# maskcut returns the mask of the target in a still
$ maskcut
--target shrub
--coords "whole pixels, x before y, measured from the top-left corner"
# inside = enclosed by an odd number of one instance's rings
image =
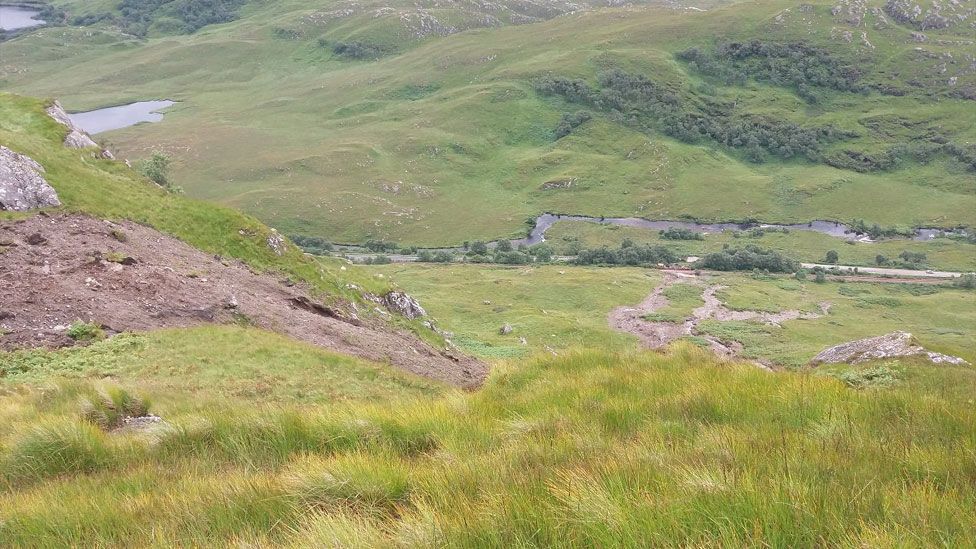
[[[669,240],[704,240],[704,236],[700,233],[688,229],[675,227],[671,227],[666,230],[659,231],[659,235],[663,238]]]
[[[77,321],[70,326],[66,332],[67,336],[76,341],[83,342],[90,342],[105,338],[105,333],[99,325],[92,323],[88,323]]]
[[[976,289],[976,274],[972,273],[968,273],[962,275],[958,277],[953,280],[953,286],[958,288],[969,289]]]
[[[706,268],[723,271],[747,271],[755,269],[765,270],[771,272],[782,272],[789,273],[796,272],[799,268],[798,262],[770,249],[764,249],[754,245],[749,245],[744,248],[727,248],[721,251],[706,255],[701,261],[702,266]]]
[[[639,245],[632,245],[614,250],[605,246],[600,248],[580,250],[574,262],[579,265],[627,265],[631,266],[644,265],[669,264],[676,262],[678,258],[674,252],[663,246]]]
[[[553,131],[554,140],[558,140],[569,135],[573,130],[591,119],[592,115],[586,111],[578,111],[575,113],[567,113],[563,114],[561,120]]]
[[[140,170],[141,173],[153,182],[162,187],[169,188],[170,184],[168,177],[171,160],[167,155],[159,152],[153,152],[150,158],[142,163]]]
[[[836,264],[839,262],[839,255],[837,251],[833,250],[829,250],[825,256],[825,263]]]
[[[830,374],[843,382],[849,387],[856,389],[879,388],[888,387],[898,382],[899,377],[899,373],[887,365],[882,365],[876,367],[863,369],[851,370]]]
[[[488,247],[486,243],[482,241],[475,241],[470,244],[469,249],[469,253],[473,255],[488,255]]]

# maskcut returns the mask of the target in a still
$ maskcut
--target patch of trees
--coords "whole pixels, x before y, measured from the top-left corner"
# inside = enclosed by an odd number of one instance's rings
[[[444,250],[433,251],[424,249],[419,251],[417,260],[420,262],[435,263],[450,263],[456,260],[454,253]]]
[[[497,243],[494,249],[490,249],[487,244],[481,241],[476,241],[465,246],[465,261],[475,263],[491,263],[513,265],[518,265],[534,263],[547,263],[553,260],[554,251],[548,244],[539,244],[532,246],[520,245],[517,250],[508,240],[502,240]]]
[[[830,126],[809,128],[766,116],[734,114],[734,105],[711,101],[699,107],[684,99],[676,92],[644,77],[615,69],[599,74],[596,88],[591,87],[585,80],[551,76],[536,81],[536,89],[541,95],[561,97],[571,102],[583,104],[605,113],[613,120],[644,132],[657,131],[689,143],[709,139],[731,148],[743,151],[751,161],[762,162],[770,155],[788,158],[803,156],[815,161],[822,161],[821,145],[845,136]]]
[[[662,264],[667,265],[677,262],[679,258],[672,250],[663,246],[639,245],[626,240],[619,249],[612,249],[606,246],[597,248],[580,250],[574,262],[578,265],[614,265],[641,266]]]
[[[687,62],[692,69],[723,81],[728,85],[741,85],[751,79],[793,89],[803,99],[812,103],[818,101],[813,88],[821,88],[849,92],[862,92],[866,87],[860,83],[861,71],[856,67],[846,63],[826,50],[800,43],[781,43],[753,40],[748,42],[728,42],[719,44],[714,50],[708,51],[694,47],[677,54],[678,59]]]
[[[880,266],[908,269],[921,269],[925,268],[927,260],[927,254],[919,252],[914,252],[906,250],[899,254],[897,258],[892,259],[880,254],[876,256],[875,263]]]
[[[591,119],[592,115],[586,111],[578,111],[575,113],[564,113],[553,132],[554,139],[558,140],[569,135],[578,127]]]
[[[320,237],[297,235],[289,235],[291,241],[304,251],[316,255],[327,255],[334,250],[332,243]]]
[[[763,271],[789,273],[796,272],[800,266],[798,262],[770,249],[766,249],[753,245],[748,245],[743,248],[726,247],[722,251],[709,254],[700,260],[699,265],[703,268],[722,271],[751,271],[757,269]]]
[[[121,0],[117,7],[119,12],[117,22],[124,32],[138,36],[145,36],[154,23],[166,20],[175,22],[174,32],[189,34],[205,26],[235,20],[238,16],[238,10],[247,0]],[[99,14],[85,17],[82,22],[101,20]]]
[[[849,228],[857,234],[866,234],[873,239],[886,238],[904,236],[906,237],[914,235],[914,231],[895,228],[893,227],[883,227],[876,224],[868,225],[863,219],[854,219],[849,224]]]
[[[684,228],[672,227],[665,230],[658,231],[661,238],[669,240],[697,240],[701,241],[704,240],[704,236],[700,233]]]
[[[385,54],[385,49],[380,46],[359,41],[354,41],[350,42],[337,42],[331,47],[334,54],[340,57],[357,60],[374,59],[381,57]]]

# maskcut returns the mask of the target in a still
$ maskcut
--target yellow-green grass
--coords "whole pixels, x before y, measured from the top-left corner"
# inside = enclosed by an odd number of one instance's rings
[[[452,341],[467,352],[488,358],[523,356],[536,352],[559,351],[574,347],[621,349],[633,347],[633,337],[610,330],[606,316],[615,307],[639,302],[661,280],[657,271],[627,268],[615,269],[570,267],[553,265],[534,267],[524,266],[394,264],[368,267],[418,299],[438,326],[453,333]],[[501,328],[507,324],[513,328],[511,334],[500,334]]]
[[[717,363],[702,351],[684,345],[666,355],[588,352],[529,360],[497,368],[482,392],[405,402],[271,409],[228,401],[200,411],[164,400],[154,408],[169,424],[146,433],[107,433],[78,419],[78,396],[88,389],[72,385],[25,390],[2,399],[0,430],[0,546],[224,546],[228,545],[486,547],[515,546],[902,546],[966,546],[974,536],[976,413],[970,403],[976,382],[973,369],[913,364],[884,366],[898,378],[890,387],[855,390],[829,376],[812,373],[767,373],[748,365]]]
[[[743,343],[745,357],[768,359],[780,364],[798,366],[806,363],[822,349],[848,341],[880,335],[900,330],[913,333],[922,345],[931,350],[961,357],[976,365],[976,295],[973,291],[944,287],[870,283],[830,283],[800,282],[783,277],[770,280],[758,280],[744,274],[716,277],[713,282],[728,286],[716,295],[730,308],[741,310],[780,311],[794,309],[811,312],[819,311],[819,303],[830,303],[828,315],[817,319],[785,321],[781,327],[751,321],[741,322],[705,321],[698,326],[705,333]]]
[[[649,321],[659,321],[681,323],[693,316],[693,310],[705,304],[702,298],[703,286],[696,284],[675,284],[663,289],[662,296],[667,299],[667,305],[643,317]]]
[[[214,398],[240,399],[251,402],[328,404],[348,400],[371,401],[440,393],[444,388],[437,383],[398,371],[392,367],[334,353],[276,334],[257,329],[234,326],[203,326],[195,328],[163,330],[137,334],[126,333],[86,346],[55,351],[35,350],[0,353],[0,383],[10,388],[22,384],[40,384],[54,378],[81,380],[115,380],[147,387],[172,395],[175,400],[191,402],[198,399],[203,403]]]
[[[369,267],[412,295],[417,296],[441,328],[454,333],[454,341],[470,353],[488,357],[519,356],[533,351],[560,350],[575,347],[629,349],[638,345],[635,337],[611,331],[607,317],[612,308],[637,304],[662,282],[658,271],[629,268],[606,268],[559,265],[540,267],[505,267],[474,265],[395,264]],[[701,293],[709,284],[727,287],[716,294],[730,309],[775,312],[794,309],[818,314],[821,303],[830,303],[829,313],[821,318],[785,321],[780,327],[753,321],[703,321],[698,328],[706,333],[743,343],[745,357],[767,359],[784,366],[802,366],[826,347],[899,330],[910,331],[929,349],[965,358],[976,365],[976,292],[947,287],[873,283],[802,282],[785,275],[758,278],[744,274],[707,275],[697,284],[677,284],[665,290],[665,296],[675,300],[649,319],[678,322],[691,316],[692,310],[701,305]],[[505,323],[512,324],[513,334],[503,336],[498,331]],[[527,338],[526,347],[517,342],[520,336]]]
[[[125,156],[142,157],[155,148],[176,156],[174,179],[194,196],[238,206],[285,231],[351,243],[380,237],[408,244],[455,244],[522,233],[525,219],[546,211],[673,218],[683,215],[716,220],[755,218],[770,222],[863,218],[886,225],[976,225],[976,200],[969,173],[944,159],[882,173],[861,174],[801,161],[749,164],[739,155],[706,143],[691,146],[659,135],[638,133],[600,117],[555,144],[549,135],[562,113],[580,108],[537,97],[530,82],[545,72],[590,78],[612,64],[639,71],[688,91],[702,80],[674,60],[673,53],[691,45],[709,45],[719,36],[799,39],[827,46],[844,55],[863,56],[869,79],[885,81],[910,70],[922,88],[904,97],[827,93],[821,104],[809,107],[788,91],[763,84],[715,88],[720,100],[735,101],[741,110],[812,124],[830,124],[859,133],[853,141],[835,145],[877,151],[907,139],[921,127],[947,133],[962,144],[976,139],[969,117],[971,102],[947,97],[946,77],[929,74],[931,59],[915,59],[909,28],[866,28],[875,51],[831,39],[838,24],[830,14],[831,2],[817,2],[808,22],[781,28],[772,19],[794,2],[743,3],[707,13],[649,7],[599,11],[531,25],[472,31],[420,42],[408,33],[391,33],[388,18],[358,18],[314,25],[306,16],[331,5],[285,2],[249,7],[241,21],[207,28],[193,36],[163,37],[138,42],[103,31],[45,28],[4,44],[7,69],[2,82],[7,88],[63,98],[69,108],[79,109],[139,99],[166,98],[181,100],[161,124],[137,126],[105,136]],[[337,60],[317,39],[394,37],[402,53],[372,63]],[[932,41],[924,46],[936,54],[966,55],[960,46]],[[541,190],[546,181],[575,179],[570,190]],[[276,39],[275,27],[297,31],[296,39]],[[957,86],[971,85],[973,75],[961,75]]]
[[[874,242],[847,242],[841,239],[818,233],[796,230],[785,233],[778,231],[766,231],[760,236],[751,236],[749,231],[741,231],[738,238],[730,231],[706,235],[703,241],[678,241],[661,238],[657,231],[633,227],[606,225],[577,221],[559,221],[546,232],[547,243],[555,248],[558,254],[569,253],[573,245],[588,248],[604,246],[617,247],[627,238],[638,244],[645,243],[670,247],[683,256],[700,256],[721,250],[726,245],[740,247],[751,244],[775,250],[800,261],[813,263],[825,261],[826,253],[831,250],[838,251],[840,264],[860,266],[877,266],[876,259],[879,254],[897,262],[899,254],[905,251],[926,254],[926,266],[938,269],[962,272],[976,271],[976,245],[941,237],[930,241],[916,241],[905,239],[885,239]]]

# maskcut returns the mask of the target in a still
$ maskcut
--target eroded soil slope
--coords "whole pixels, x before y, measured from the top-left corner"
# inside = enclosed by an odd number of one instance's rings
[[[485,365],[471,358],[433,348],[409,333],[398,331],[379,320],[357,318],[354,310],[322,306],[302,286],[295,286],[272,275],[253,272],[239,262],[219,259],[152,229],[130,222],[115,224],[78,215],[38,216],[23,220],[0,223],[0,348],[55,347],[73,344],[65,329],[77,320],[99,324],[109,333],[189,326],[205,323],[246,322],[336,351],[391,364],[414,373],[464,387],[477,387],[487,374]]]

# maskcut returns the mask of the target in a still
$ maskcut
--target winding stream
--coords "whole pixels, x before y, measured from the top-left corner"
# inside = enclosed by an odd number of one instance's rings
[[[545,213],[536,218],[536,225],[527,238],[517,240],[513,240],[513,244],[534,245],[545,241],[545,233],[556,223],[562,221],[574,221],[642,228],[652,230],[665,230],[671,228],[681,228],[704,234],[722,232],[732,230],[750,230],[756,228],[779,230],[783,229],[815,232],[842,239],[868,241],[868,236],[856,232],[845,224],[827,221],[814,221],[809,223],[785,225],[777,224],[742,223],[702,223],[679,221],[650,220],[632,217],[595,217],[576,215],[566,215]],[[921,228],[916,230],[913,239],[920,241],[931,240],[948,232],[941,229]]]
[[[87,133],[92,135],[113,130],[125,128],[144,122],[154,123],[163,120],[164,114],[159,111],[175,104],[172,100],[154,100],[152,101],[145,101],[84,112],[72,113],[68,115],[72,122]]]

